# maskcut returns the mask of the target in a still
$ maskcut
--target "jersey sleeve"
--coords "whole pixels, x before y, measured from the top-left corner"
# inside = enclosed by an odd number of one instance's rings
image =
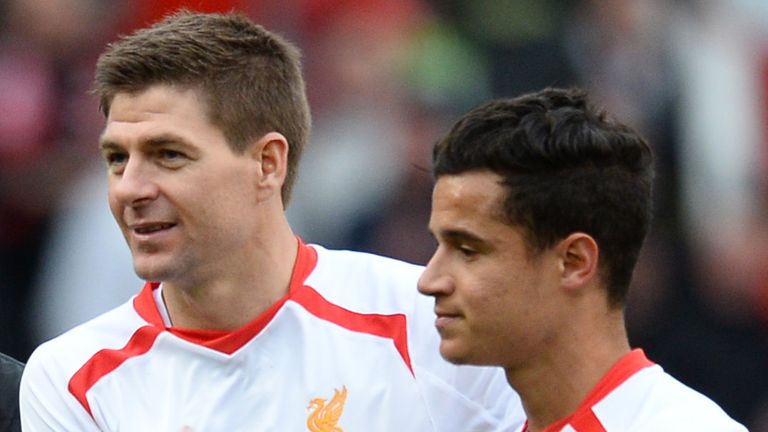
[[[656,386],[652,391],[656,394],[664,394],[653,398],[654,403],[645,403],[650,408],[647,410],[656,414],[647,416],[646,421],[635,426],[632,430],[642,431],[649,430],[664,432],[669,432],[685,430],[694,430],[698,432],[748,432],[747,428],[733,419],[719,406],[709,398],[686,386],[667,374],[667,379]],[[666,404],[660,403],[668,400]]]
[[[43,345],[32,354],[22,375],[20,393],[20,410],[22,430],[27,431],[62,431],[78,431],[87,432],[100,430],[87,412],[68,391],[68,378],[66,373],[60,369],[57,359]]]
[[[693,413],[682,413],[678,410],[668,410],[650,419],[646,422],[633,430],[641,431],[650,430],[662,432],[674,432],[684,430],[694,430],[698,432],[748,432],[747,428],[732,419],[718,407],[705,407],[704,409],[700,409]]]

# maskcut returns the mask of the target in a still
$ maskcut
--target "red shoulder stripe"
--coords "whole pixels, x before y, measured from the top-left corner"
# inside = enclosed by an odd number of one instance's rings
[[[407,324],[405,314],[384,315],[380,314],[363,314],[354,312],[334,304],[328,301],[312,288],[307,285],[291,293],[291,299],[301,305],[309,312],[319,318],[338,325],[352,331],[392,339],[396,349],[413,376],[413,371],[408,348],[407,335]]]
[[[603,432],[606,430],[591,408],[632,376],[641,370],[655,364],[646,357],[642,349],[634,349],[622,357],[601,379],[585,398],[573,414],[547,427],[543,432],[554,432],[559,431],[568,424],[578,431],[597,432]]]
[[[150,326],[142,326],[134,333],[124,347],[120,349],[102,349],[92,356],[71,378],[68,385],[68,390],[80,403],[89,414],[93,415],[85,394],[103,377],[113,371],[130,358],[143,355],[151,348],[158,335],[162,332],[161,328]]]

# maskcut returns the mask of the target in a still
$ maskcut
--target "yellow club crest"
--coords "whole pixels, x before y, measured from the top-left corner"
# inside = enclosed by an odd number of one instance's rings
[[[345,402],[347,394],[347,389],[343,385],[341,391],[334,388],[334,394],[330,401],[326,404],[326,399],[320,398],[316,398],[310,401],[308,408],[311,412],[307,420],[307,425],[310,432],[343,432],[343,428],[336,426],[343,412]]]

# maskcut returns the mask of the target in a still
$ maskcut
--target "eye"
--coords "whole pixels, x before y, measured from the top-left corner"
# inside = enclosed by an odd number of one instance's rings
[[[181,152],[175,150],[167,149],[162,149],[158,151],[157,156],[161,164],[168,167],[172,168],[176,168],[180,167],[186,163],[187,158],[185,154]]]
[[[117,172],[123,168],[127,162],[128,158],[128,155],[124,153],[115,151],[109,151],[102,154],[111,172]]]
[[[170,160],[174,160],[183,157],[182,153],[179,152],[174,150],[162,150],[161,149],[160,154],[163,159]]]
[[[475,257],[478,253],[478,251],[467,245],[461,244],[457,246],[458,251],[464,256],[468,258]]]

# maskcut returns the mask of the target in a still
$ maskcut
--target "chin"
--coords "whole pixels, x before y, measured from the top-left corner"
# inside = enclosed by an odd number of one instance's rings
[[[447,361],[453,364],[473,364],[465,350],[460,349],[453,344],[443,341],[440,345],[440,353],[443,358]]]
[[[171,273],[166,266],[158,265],[158,263],[150,263],[134,261],[134,272],[143,280],[156,282],[167,281],[170,277]]]
[[[154,272],[138,266],[134,266],[134,271],[139,278],[145,281],[159,282],[161,278],[158,278]]]
[[[499,366],[501,362],[494,361],[494,355],[488,356],[489,353],[484,353],[480,347],[472,347],[449,342],[443,340],[440,345],[440,353],[443,358],[450,363],[458,365],[487,366]]]

